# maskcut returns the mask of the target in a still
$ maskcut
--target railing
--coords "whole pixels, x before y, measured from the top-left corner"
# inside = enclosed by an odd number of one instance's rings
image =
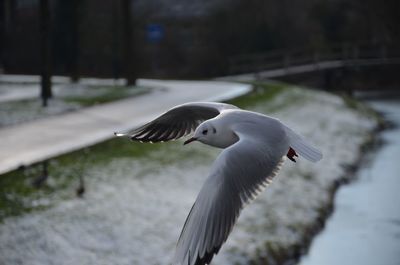
[[[340,64],[331,64],[338,66],[351,66],[375,64],[400,63],[400,45],[396,44],[347,43],[333,45],[324,49],[319,49],[305,48],[286,50],[277,50],[264,53],[246,54],[231,57],[229,61],[229,74],[254,73],[264,71],[280,69],[288,69],[295,66],[314,65],[316,69],[321,69],[321,65],[329,66],[328,62],[340,62]]]

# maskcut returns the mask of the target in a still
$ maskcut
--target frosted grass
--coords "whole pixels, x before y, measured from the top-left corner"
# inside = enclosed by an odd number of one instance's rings
[[[160,148],[137,160],[126,158],[112,159],[85,171],[88,190],[84,200],[72,198],[58,201],[48,209],[6,219],[0,226],[0,263],[11,264],[169,264],[174,253],[174,248],[184,221],[212,163],[219,151],[199,144],[184,147],[179,143],[165,144]],[[352,164],[358,156],[358,149],[375,125],[375,120],[347,107],[341,98],[326,93],[295,88],[284,91],[271,101],[254,105],[252,109],[276,116],[309,139],[323,151],[324,159],[315,165],[301,159],[295,164],[287,161],[275,181],[264,193],[245,209],[226,244],[212,264],[246,264],[251,260],[268,255],[266,244],[286,245],[300,243],[304,232],[301,228],[315,222],[319,209],[329,202],[328,190],[334,181],[344,174],[343,164]]]

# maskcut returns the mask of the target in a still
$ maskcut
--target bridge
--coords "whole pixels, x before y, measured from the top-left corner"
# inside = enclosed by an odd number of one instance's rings
[[[232,79],[244,81],[259,79],[278,78],[291,75],[301,74],[331,69],[352,68],[367,66],[386,65],[400,65],[400,45],[396,44],[349,43],[342,43],[333,45],[327,48],[321,49],[306,47],[295,49],[281,49],[263,53],[243,54],[230,58],[229,63],[228,76],[220,79]]]

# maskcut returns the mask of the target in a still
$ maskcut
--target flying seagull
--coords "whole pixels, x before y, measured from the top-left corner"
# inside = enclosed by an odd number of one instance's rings
[[[194,141],[198,141],[208,145],[224,149],[213,163],[208,177],[200,191],[194,204],[185,222],[177,244],[174,260],[175,264],[186,265],[198,265],[209,264],[222,245],[227,239],[243,207],[255,198],[274,179],[286,156],[295,163],[295,158],[299,155],[310,161],[315,162],[322,158],[322,153],[277,119],[258,113],[239,109],[235,106],[223,103],[200,102],[179,105],[169,110],[154,120],[126,134],[114,133],[118,136],[129,136],[131,140],[143,142],[162,142],[178,139],[189,134],[194,130],[194,135],[183,143],[187,144]]]

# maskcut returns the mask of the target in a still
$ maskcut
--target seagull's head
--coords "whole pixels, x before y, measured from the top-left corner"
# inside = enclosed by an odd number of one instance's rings
[[[197,127],[192,137],[185,141],[184,144],[187,144],[194,141],[198,141],[208,145],[220,148],[225,148],[236,142],[238,139],[237,135],[227,126],[223,126],[215,120],[213,119],[204,122]]]
[[[195,141],[199,141],[205,144],[212,145],[214,141],[218,138],[218,133],[217,129],[213,124],[212,122],[208,121],[206,121],[199,125],[196,129],[192,137],[185,141],[184,143],[185,145],[191,142]]]

